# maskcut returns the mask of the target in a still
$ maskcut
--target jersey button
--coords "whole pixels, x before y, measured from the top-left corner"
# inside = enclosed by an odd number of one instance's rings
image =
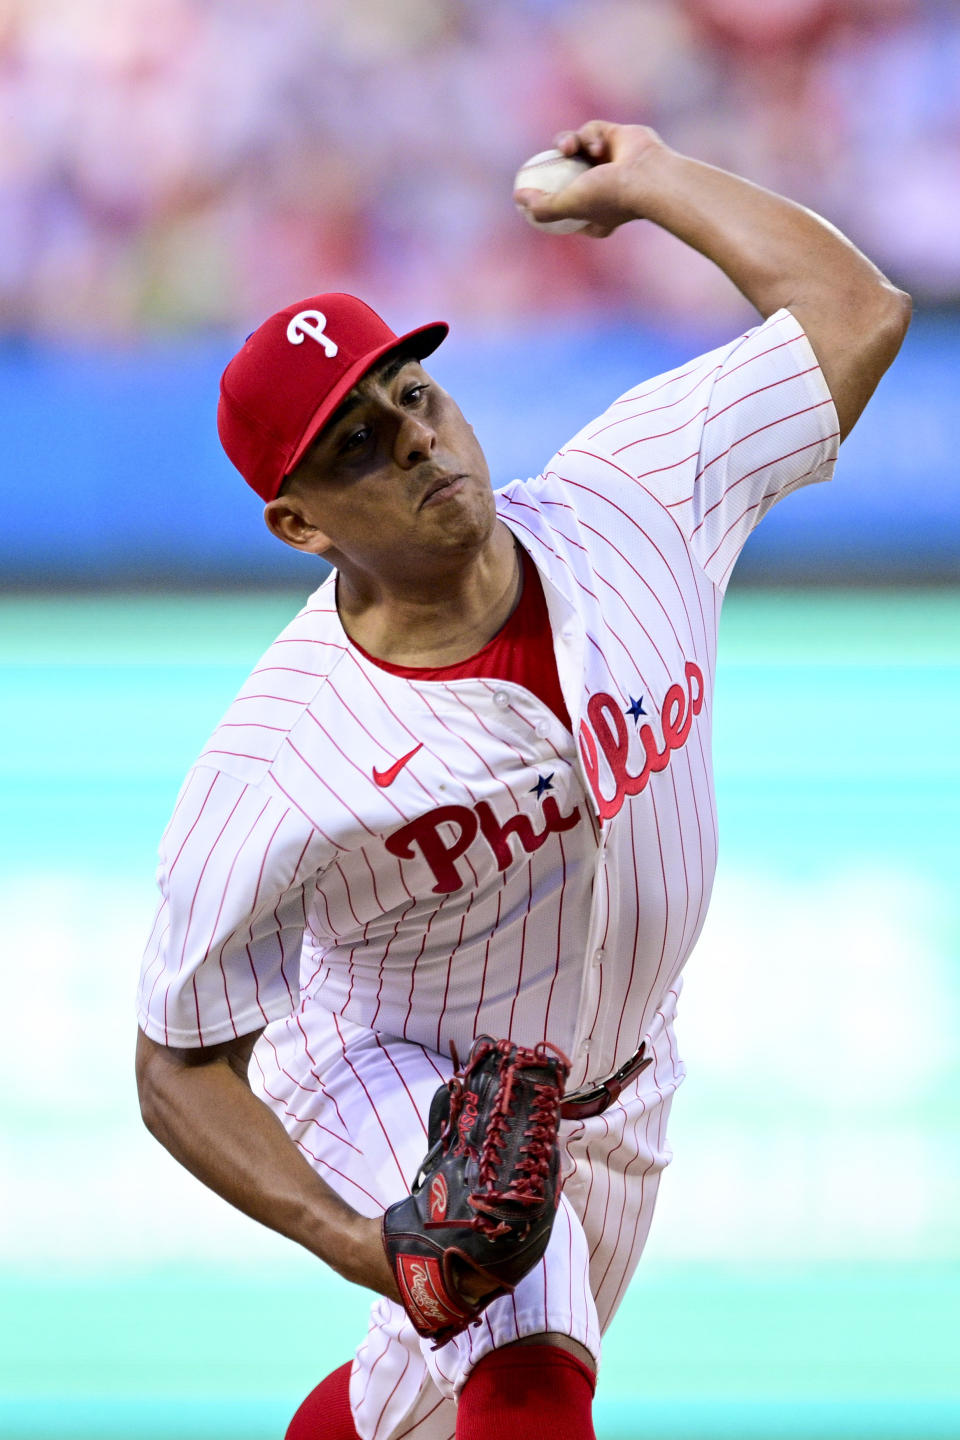
[[[497,706],[501,708],[505,708],[509,706],[510,702],[510,695],[505,691],[499,690],[494,693],[494,701]]]
[[[606,951],[602,948],[600,948],[595,951],[593,959],[594,965],[598,967],[601,966],[606,958]]]
[[[540,719],[535,726],[535,732],[538,738],[543,739],[548,735],[550,727],[549,722],[545,719]]]

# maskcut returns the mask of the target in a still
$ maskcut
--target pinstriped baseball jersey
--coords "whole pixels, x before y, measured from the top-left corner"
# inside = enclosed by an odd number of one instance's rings
[[[181,1046],[212,1044],[268,1025],[253,1057],[254,1083],[315,1169],[356,1209],[372,1216],[405,1193],[423,1153],[432,1091],[477,1033],[555,1043],[573,1059],[572,1086],[606,1077],[646,1039],[653,1062],[603,1115],[560,1126],[565,1186],[545,1259],[472,1328],[435,1352],[419,1341],[400,1306],[378,1299],[351,1374],[352,1415],[362,1440],[453,1440],[456,1399],[472,1367],[491,1348],[552,1329],[577,1339],[595,1356],[642,1252],[667,1151],[664,1125],[682,1072],[671,1027],[682,967],[704,922],[717,852],[709,744],[717,621],[729,573],[750,530],[780,495],[831,473],[838,442],[835,410],[811,349],[795,319],[784,310],[739,340],[629,391],[557,453],[539,478],[498,492],[497,513],[535,563],[546,598],[561,689],[574,730],[523,685],[490,679],[423,680],[388,673],[352,645],[338,620],[334,577],[326,582],[263,657],[188,776],[160,849],[161,902],[141,970],[140,1024],[155,1041]]]
[[[547,1037],[572,1057],[571,1086],[605,1076],[671,1019],[675,982],[703,924],[715,864],[717,839],[710,764],[711,695],[719,603],[734,560],[756,521],[783,493],[830,474],[837,447],[836,413],[810,347],[792,314],[783,310],[737,341],[626,393],[559,452],[536,481],[512,484],[497,494],[497,511],[538,566],[550,614],[558,672],[575,733],[522,686],[489,680],[416,681],[387,673],[352,646],[339,621],[331,576],[255,668],[185,783],[161,847],[160,906],[141,972],[140,1024],[153,1039],[178,1046],[218,1043],[287,1014],[309,996],[311,1008],[445,1053],[483,1031],[530,1044]]]

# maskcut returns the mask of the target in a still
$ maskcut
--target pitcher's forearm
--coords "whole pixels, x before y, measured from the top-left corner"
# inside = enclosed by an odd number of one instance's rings
[[[226,1057],[203,1064],[184,1064],[176,1053],[140,1035],[138,1039],[138,1075],[143,1117],[148,1129],[172,1155],[202,1182],[241,1211],[305,1247],[348,1279],[396,1299],[395,1287],[379,1237],[379,1220],[361,1216],[341,1199],[312,1169],[275,1115],[251,1090]]]
[[[837,306],[847,300],[862,303],[885,291],[898,295],[876,266],[830,223],[799,204],[733,174],[663,147],[651,147],[635,172],[635,200],[638,217],[646,217],[715,262],[765,318],[781,307]]]

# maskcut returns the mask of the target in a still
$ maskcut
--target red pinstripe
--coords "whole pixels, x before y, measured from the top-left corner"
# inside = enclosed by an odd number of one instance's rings
[[[269,725],[263,722],[255,721],[221,721],[218,730],[226,728],[243,728],[260,729],[283,734],[287,733],[287,727],[273,725]],[[216,752],[219,753],[231,753],[229,752]]]
[[[246,845],[267,808],[270,801],[265,800],[258,814],[237,849],[227,872],[207,948],[208,953],[218,926],[229,886],[241,852]],[[230,1001],[227,978],[223,963],[223,952],[229,937],[228,935],[219,948],[218,963],[222,979],[225,1003],[236,1035],[236,1027],[233,1021],[233,1011]],[[266,1016],[257,996],[257,1004],[265,1021]]]
[[[334,849],[338,848],[335,841],[318,825],[315,820],[303,807],[285,788],[271,770],[269,779],[298,812],[303,815],[312,828]]]
[[[437,1370],[441,1377],[446,1381],[448,1385],[451,1384],[453,1377],[444,1366],[438,1353],[438,1356],[435,1362]]]
[[[463,709],[469,712],[487,735],[492,739],[498,739],[500,744],[504,743],[500,737],[495,737],[493,731],[486,725],[481,717],[470,707],[454,685],[446,685],[447,692],[454,701]],[[485,759],[475,747],[467,742],[467,747],[481,761],[491,778],[498,781],[510,795],[517,809],[521,809],[516,793],[504,777],[496,773]],[[516,755],[520,753],[513,744],[507,741],[508,748],[512,749]],[[449,733],[453,733],[441,718],[440,723]],[[464,737],[456,737],[462,741]]]
[[[404,1367],[393,1388],[386,1398],[380,1412],[374,1432],[376,1434],[390,1401],[398,1388],[407,1372],[410,1362],[410,1356],[406,1355],[404,1361]]]
[[[151,1010],[154,995],[158,984],[164,974],[162,961],[160,961],[160,967],[153,981],[146,1006],[147,1012]],[[158,944],[162,944],[163,939],[169,934],[170,927],[168,923],[164,928]],[[165,1033],[168,1033],[166,1022],[167,1018],[167,1005],[165,997],[164,1006],[164,1025]],[[164,913],[168,907],[167,902],[164,900],[159,913]]]
[[[286,975],[286,952],[283,940],[283,927],[281,926],[277,906],[274,910],[274,915],[277,922],[281,952],[280,972],[288,992],[292,1008],[296,1007],[292,989]],[[304,844],[295,866],[291,881],[291,886],[295,883],[312,837],[308,837]],[[301,898],[304,926],[306,922],[306,902],[302,883],[301,885]],[[299,970],[299,947],[296,958]]]
[[[271,756],[253,755],[248,753],[235,751],[217,747],[207,747],[202,753],[202,758],[211,755],[222,755],[230,757],[244,759],[262,763],[269,763]]]
[[[535,735],[538,742],[548,744],[552,753],[553,760],[546,763],[569,764],[567,760],[556,748],[546,735],[542,737],[536,734],[535,723],[512,703],[504,708],[515,718],[526,726],[531,735]],[[482,680],[480,682],[488,692],[492,696],[499,687],[493,682]],[[516,755],[522,758],[521,752],[516,746],[512,746]],[[554,716],[558,723],[563,724],[559,717]]]
[[[564,910],[562,900],[557,913],[557,928],[554,970],[548,993],[544,1017],[543,1036],[545,1040],[550,1033],[550,1012],[553,1000],[555,988],[560,971],[560,965],[562,950],[562,935]],[[566,856],[562,832],[558,837],[560,852],[561,876],[561,894],[565,891],[567,871]]]
[[[704,357],[701,358],[687,366],[670,372],[661,379],[661,383],[655,385],[652,381],[646,382],[623,395],[613,402],[612,408],[621,404],[631,403],[637,398],[638,392],[642,392],[646,399],[656,394],[690,375],[696,371],[704,368]],[[719,368],[718,364],[710,374],[715,374]]]
[[[384,1345],[380,1353],[366,1369],[365,1374],[366,1383],[363,1385],[358,1408],[363,1408],[366,1398],[375,1375],[383,1360],[388,1353],[393,1342],[390,1338],[384,1337]],[[388,1397],[377,1421],[378,1427],[390,1397]],[[406,1364],[397,1384],[401,1381],[408,1367]],[[351,1372],[351,1381],[353,1374],[353,1366]]]
[[[691,413],[677,426],[670,430],[640,436],[611,451],[612,455],[618,455],[637,445],[649,443],[656,440],[661,440],[679,433],[708,411],[705,404],[701,409]],[[638,417],[624,417],[632,423]],[[660,408],[672,408],[681,401],[676,401],[670,406]],[[603,432],[597,432],[589,438],[596,439],[596,435]],[[652,411],[643,411],[644,416]],[[625,423],[621,420],[614,423]]]
[[[643,1010],[644,1014],[659,991],[660,978],[663,971],[670,925],[669,889],[664,858],[662,836],[655,794],[651,790],[651,807],[656,829],[658,852],[660,863],[660,871],[664,889],[663,938],[659,960],[654,978],[649,988]]]
[[[604,1170],[606,1181],[606,1194],[603,1207],[603,1216],[600,1228],[599,1234],[590,1251],[591,1262],[603,1242],[605,1236],[611,1196],[612,1184],[612,1169],[609,1163],[614,1155],[623,1147],[625,1140],[625,1126],[617,1141],[610,1149],[605,1151],[605,1157],[606,1164]],[[622,1111],[616,1111],[616,1118],[623,1124]]]
[[[653,539],[647,533],[621,506],[608,501],[609,506],[631,524],[655,550],[674,582],[683,609],[691,639],[693,644],[693,629],[686,603],[686,596],[673,568],[663,552]],[[599,539],[604,540],[619,556],[646,588],[660,607],[679,646],[679,638],[666,609],[659,597],[655,595],[645,578],[628,559],[598,528],[593,531]],[[586,490],[590,488],[577,482],[566,481],[572,488]],[[583,528],[592,529],[589,525],[584,525]],[[623,596],[616,592],[621,600]]]
[[[599,454],[578,448],[569,450],[566,454],[580,454],[597,463],[606,465],[620,472],[635,482],[639,483],[656,475],[662,475],[679,469],[697,458],[699,452],[695,451],[675,461],[635,474],[633,472],[624,470],[614,462],[610,456],[603,454]],[[661,509],[667,510],[662,501],[654,495]]]
[[[711,458],[701,469],[695,479],[696,484],[710,467],[730,454],[734,448],[761,433],[787,421],[797,418],[833,402],[821,401],[792,414],[770,422],[731,443],[726,450]],[[726,499],[732,491],[760,470],[772,467],[780,463],[787,456],[779,456],[750,471],[737,477],[723,492],[719,499],[704,511],[703,516],[691,532],[691,538],[704,524],[708,516],[716,510]]]
[[[411,966],[407,1011],[403,1027],[403,1035],[406,1039],[409,1024],[413,1011],[413,997],[416,980],[417,964],[424,952],[433,922],[439,915],[451,896],[445,895],[432,913],[423,932],[419,950]]]
[[[332,1019],[341,1043],[343,1061],[353,1076],[358,1086],[362,1090],[368,1105],[386,1142],[390,1153],[396,1165],[401,1184],[405,1189],[407,1182],[403,1168],[375,1103],[359,1073],[348,1056],[347,1049],[340,1026],[338,1017],[334,1014]]]
[[[288,737],[287,746],[294,753],[304,766],[330,793],[337,802],[357,821],[358,825],[370,835],[375,838],[375,834],[357,813],[355,809],[344,801],[342,796],[325,780],[296,747]]]
[[[212,777],[210,785],[202,802],[199,810],[191,826],[183,840],[177,853],[170,865],[168,871],[168,875],[172,876],[187,844],[191,838],[202,816],[218,780],[222,777],[217,771]]]
[[[445,758],[413,732],[400,717],[390,704],[388,698],[389,682],[383,678],[383,694],[375,688],[370,670],[369,662],[363,662],[357,651],[351,650],[349,655],[358,676],[364,680],[370,692],[372,699],[385,710],[409,738],[421,743],[426,754],[430,756],[438,769],[451,778],[455,778]],[[432,803],[436,803],[434,794],[418,780],[416,782]],[[378,677],[385,677],[387,672],[377,671]]]
[[[379,1049],[382,1050],[411,1102],[411,1106],[425,1138],[427,1135],[427,1127],[422,1118],[411,1091],[401,1070],[394,1059],[388,1046],[384,1044],[381,1037],[377,1034],[375,1041]]]
[[[696,567],[692,556],[688,550],[684,548],[684,553],[686,557],[690,572],[690,577],[697,600],[703,629],[704,652],[708,657],[711,651],[710,638],[707,631],[706,620],[703,610],[703,603],[700,594],[700,586],[698,577],[700,573],[699,567]],[[691,635],[691,643],[697,648],[693,635],[692,621],[686,608],[686,593],[672,569],[667,563],[664,554],[655,547],[677,586],[678,594],[683,605]],[[567,510],[576,517],[576,511],[568,504],[561,505],[557,502],[551,501],[546,501],[543,508],[562,508]],[[575,544],[586,553],[586,548],[570,538],[565,536],[567,544]],[[628,519],[633,519],[621,509],[620,513]],[[556,476],[564,484],[568,483],[560,476]],[[710,676],[711,684],[713,679],[712,672],[708,672]],[[597,532],[602,536],[603,532]],[[714,631],[714,642],[716,636]]]
[[[490,947],[495,933],[499,926],[502,902],[503,888],[506,883],[506,876],[504,875],[501,881],[501,886],[497,896],[497,905],[496,916],[485,944],[481,983],[473,1025],[474,1033],[480,1033],[479,1017],[482,1006],[486,988],[486,983],[490,954]]]
[[[753,390],[739,396],[725,406],[711,414],[705,422],[705,426],[712,423],[725,414],[761,394],[765,393],[782,385],[791,383],[805,375],[813,373],[818,367],[814,365],[804,370],[791,373],[785,376],[779,377],[765,385],[757,387]]]
[[[676,950],[679,955],[684,954],[690,899],[690,885],[686,854],[683,838],[683,825],[677,787],[676,769],[670,766],[670,776],[676,814],[677,818],[676,831],[680,846],[683,875],[685,884],[684,913],[680,937]]]
[[[603,876],[604,914],[605,916],[603,933],[598,948],[605,949],[608,942],[611,917],[609,874],[604,867]],[[593,1018],[585,1034],[591,1037],[595,1034],[602,1006],[604,983],[604,969],[602,963],[598,970],[599,980],[596,1003],[594,1009]],[[592,954],[588,959],[589,963],[594,963]]]
[[[241,693],[235,698],[234,705],[259,700],[264,700],[276,703],[293,704],[302,710],[303,706],[303,701],[287,696],[264,693]],[[254,722],[239,722],[243,723],[256,723]]]
[[[373,787],[372,769],[366,769],[358,763],[356,759],[345,750],[317,719],[315,715],[308,711],[306,716],[320,731],[324,735],[325,739],[358,774]],[[393,808],[401,819],[406,820],[411,817],[395,801],[393,796],[381,790],[381,798]],[[294,748],[291,741],[291,748]]]
[[[595,1292],[598,1297],[602,1291],[614,1257],[618,1250],[626,1211],[626,1188],[627,1172],[649,1146],[648,1138],[650,1121],[654,1112],[647,1112],[644,1128],[644,1138],[646,1146],[642,1147],[635,1133],[636,1152],[632,1160],[628,1161],[622,1172],[624,1187],[624,1195],[617,1224],[616,1240],[611,1248],[611,1254],[600,1278],[595,1287]],[[642,1214],[644,1188],[646,1177],[653,1168],[655,1163],[652,1159],[641,1173],[641,1197],[638,1209]],[[655,1110],[660,1111],[658,1105]]]
[[[675,1072],[679,1069],[679,1057],[675,1047],[672,1027],[667,1026],[665,1031],[667,1038],[671,1064]],[[672,996],[675,1004],[679,997],[679,991],[676,987],[676,981],[674,986],[669,989],[667,993]]]
[[[182,969],[184,964],[187,944],[199,890],[214,850],[225,832],[233,815],[238,807],[242,796],[243,791],[234,803],[202,865],[190,904],[178,968],[178,974]],[[195,977],[191,980],[196,1008],[196,1020],[199,1043],[203,1044],[203,1035]]]
[[[598,539],[609,545],[632,572],[649,593],[659,606],[669,624],[674,637],[679,648],[680,641],[675,628],[663,603],[653,590],[646,578],[618,548],[614,546],[605,533],[598,528],[587,525],[580,519],[572,506],[565,505],[560,507],[568,510],[577,520],[578,525],[596,535]],[[635,526],[656,551],[674,582],[683,607],[691,640],[691,645],[696,646],[696,642],[693,635],[693,626],[686,605],[685,593],[672,567],[659,547],[636,523],[630,515],[619,506],[612,502],[607,501],[616,512]],[[648,640],[653,645],[652,639],[633,609],[628,605],[620,591],[608,580],[597,572],[597,578],[611,589],[621,603],[623,603]],[[556,477],[565,485],[573,485],[573,488],[581,488],[588,489],[589,487],[580,486],[578,482],[571,482],[560,476]],[[582,550],[586,548],[568,536],[564,535],[565,542],[575,545]],[[706,627],[701,604],[700,603],[701,619],[704,629],[704,637],[706,642]],[[668,668],[659,649],[654,645],[658,655],[664,664],[665,670]],[[695,590],[699,601],[699,587],[695,586]],[[613,636],[619,640],[620,636]]]
[[[341,1132],[336,1132],[320,1122],[315,1116],[302,1114],[295,1110],[280,1097],[269,1090],[266,1075],[255,1049],[253,1055],[260,1074],[264,1093],[268,1095],[278,1109],[282,1109],[283,1114],[300,1126],[314,1126],[319,1132],[332,1138],[338,1145],[352,1150],[359,1155],[361,1151]]]
[[[753,438],[764,431],[802,416],[830,404],[830,400],[826,399],[784,416],[779,417],[736,439],[723,451],[711,457],[694,476],[694,487],[712,465],[725,458],[738,446]],[[669,503],[667,509],[674,509],[691,503],[696,496],[696,487],[691,493]],[[704,518],[721,503],[723,498],[729,493],[729,489],[724,491],[720,499],[704,513]],[[741,483],[748,476],[744,475],[737,478],[729,488]]]
[[[289,666],[270,665],[256,668],[251,672],[251,677],[258,675],[270,673],[284,673],[302,675],[315,680],[322,680],[326,678],[324,672],[317,672],[305,670],[301,668]]]
[[[616,1312],[632,1273],[631,1262],[636,1251],[638,1230],[647,1213],[643,1202],[644,1189],[648,1175],[656,1168],[656,1161],[652,1160],[641,1174],[641,1203],[637,1206],[633,1230],[629,1247],[623,1247],[626,1257],[622,1269],[622,1276],[610,1307],[611,1314]],[[663,1144],[663,1131],[665,1120],[663,1105],[658,1105],[657,1110],[658,1115],[657,1138],[657,1153],[661,1152]]]
[[[700,899],[692,934],[698,934],[708,890],[706,868],[704,860],[703,835],[700,818],[700,811],[693,776],[692,756],[686,749],[687,772],[690,783],[691,806],[696,821],[700,870]]]
[[[385,965],[390,949],[397,938],[406,917],[410,910],[415,907],[416,901],[411,897],[408,905],[404,906],[395,923],[392,934],[384,947],[379,964],[379,978],[376,997],[376,1001],[371,1021],[371,1027],[375,1029],[381,1006]]]
[[[718,377],[718,383],[727,380],[733,375],[761,359],[777,351],[788,347],[796,343],[794,337],[789,337],[788,339],[766,349],[752,354],[738,364],[724,366]],[[771,330],[778,328],[784,322],[780,320]]]
[[[300,1013],[296,1013],[294,1017],[297,1028],[303,1040],[304,1052],[307,1056],[310,1066],[310,1073],[314,1075],[317,1080],[319,1088],[326,1100],[333,1104],[339,1122],[346,1130],[346,1125],[335,1096],[332,1092],[328,1090],[318,1072],[316,1060],[311,1052],[301,1016],[307,1008],[305,1004],[301,1009]]]
[[[315,645],[327,648],[333,648],[341,651],[345,648],[341,642],[324,640],[308,634],[296,636],[280,636],[274,641],[274,645]],[[337,614],[335,610],[323,612],[302,612],[305,613],[320,613]]]
[[[717,372],[717,367],[711,372],[701,375],[692,387],[682,395],[664,405],[649,407],[622,417],[618,417],[599,428],[586,434],[584,438],[594,441],[597,437],[615,426],[626,423],[635,423],[646,416],[672,409],[690,399],[696,392],[710,381]],[[629,395],[620,399],[616,404],[631,403],[638,399],[649,397]],[[562,451],[564,455],[572,452],[569,446]],[[666,435],[678,432],[667,431]],[[684,425],[677,428],[683,429]]]
[[[318,886],[316,892],[316,898],[318,902],[322,903],[326,921],[326,930],[328,935],[336,941],[340,940],[341,934],[337,929],[330,914],[329,905],[326,894],[322,886]]]
[[[396,1440],[409,1440],[409,1437],[414,1435],[417,1430],[430,1419],[443,1404],[448,1403],[441,1397],[434,1406],[411,1427],[401,1432],[396,1436]],[[455,1440],[455,1432],[451,1432],[449,1440]]]
[[[522,992],[527,926],[533,897],[532,878],[532,868],[528,866],[527,871],[528,894],[526,907],[521,924],[521,929],[517,976],[514,989],[513,1000],[511,1006],[506,1039],[514,1039],[514,1021],[517,1001]]]
[[[760,500],[745,508],[737,518],[728,527],[717,546],[708,558],[708,564],[713,560],[732,531],[743,522],[747,515],[756,510],[764,502]],[[758,468],[754,473],[773,468],[773,466],[818,445],[821,441],[815,441],[794,450],[772,462],[768,462]],[[790,480],[773,492],[768,492],[763,498],[772,501],[783,492],[796,486],[799,480],[821,468],[816,466],[800,477]]]
[[[441,1035],[443,1023],[446,1013],[450,990],[451,976],[454,957],[462,945],[467,917],[472,906],[476,893],[474,889],[465,910],[461,913],[459,932],[456,943],[451,949],[447,960],[443,996],[440,1011],[437,1018],[436,1039],[435,1049],[439,1054],[442,1050]]]
[[[429,711],[445,734],[453,738],[455,745],[463,744],[469,749],[476,759],[480,760],[491,779],[497,778],[487,762],[480,754],[478,750],[464,736],[455,734],[439,714],[435,705],[430,702],[429,693],[424,693],[424,687],[421,683],[420,688],[421,697]],[[457,775],[458,782],[466,791],[472,802],[476,803],[477,797],[475,790],[468,784],[462,775]],[[448,694],[453,693],[453,698],[457,697],[450,684],[443,682],[432,682],[436,688],[441,688]]]

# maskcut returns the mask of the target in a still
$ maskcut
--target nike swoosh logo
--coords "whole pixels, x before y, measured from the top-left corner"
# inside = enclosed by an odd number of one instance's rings
[[[382,771],[373,768],[373,779],[377,786],[385,788],[391,785],[404,767],[422,747],[422,741],[407,754],[402,757],[387,769]]]

